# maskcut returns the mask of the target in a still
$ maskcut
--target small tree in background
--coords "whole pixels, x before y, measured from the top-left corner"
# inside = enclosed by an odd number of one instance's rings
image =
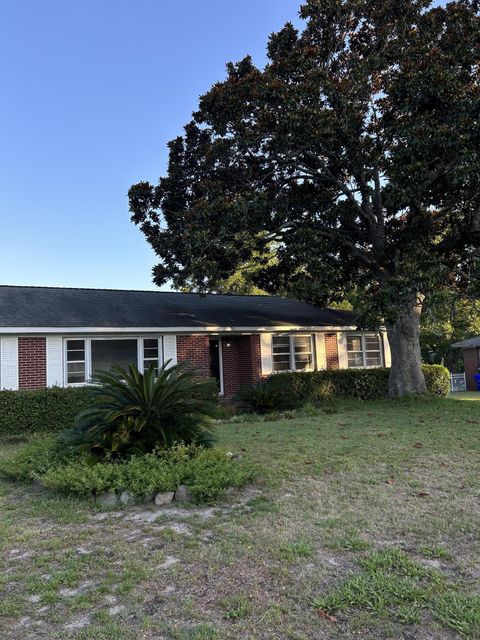
[[[227,79],[214,85],[200,100],[199,108],[181,136],[170,142],[169,172],[156,186],[143,182],[131,187],[129,197],[133,223],[138,224],[161,261],[154,269],[154,280],[159,286],[170,279],[174,285],[209,293],[245,263],[256,260],[255,284],[272,293],[294,288],[297,297],[320,304],[341,299],[347,290],[363,290],[359,308],[362,326],[374,328],[384,319],[393,355],[389,387],[390,396],[425,392],[419,341],[419,322],[423,301],[441,285],[468,288],[479,272],[480,220],[480,14],[477,0],[463,0],[432,8],[430,0],[309,0],[299,10],[306,27],[300,32],[289,23],[268,39],[268,65],[262,70],[255,67],[249,57],[236,64],[227,64]],[[274,247],[275,261],[266,258]]]

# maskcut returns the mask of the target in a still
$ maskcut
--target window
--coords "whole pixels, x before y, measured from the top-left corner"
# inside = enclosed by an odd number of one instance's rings
[[[91,340],[91,370],[94,376],[98,372],[109,371],[114,364],[125,369],[132,364],[137,365],[138,359],[138,348],[137,339],[111,339],[101,340]]]
[[[143,368],[144,372],[148,370],[153,364],[155,368],[155,373],[158,374],[159,362],[159,338],[147,338],[143,340]]]
[[[65,344],[65,380],[68,385],[77,385],[87,383],[97,371],[109,371],[114,364],[126,369],[131,364],[138,366],[140,370],[146,371],[153,364],[157,373],[162,357],[161,338],[153,337],[151,338],[96,338],[66,339]]]
[[[66,359],[67,363],[67,384],[78,384],[85,383],[86,379],[85,341],[86,340],[68,340],[67,343]]]
[[[272,336],[273,371],[277,372],[282,371],[308,371],[313,369],[314,362],[313,353],[313,337],[310,335],[293,335],[281,334]]]
[[[382,354],[380,336],[373,334],[367,335],[351,335],[347,336],[348,368],[362,367],[378,367],[382,366]]]

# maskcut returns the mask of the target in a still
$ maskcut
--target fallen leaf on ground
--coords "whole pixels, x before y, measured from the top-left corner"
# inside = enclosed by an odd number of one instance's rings
[[[395,480],[393,476],[392,476],[385,482],[388,484],[394,484],[395,482]]]
[[[327,620],[331,622],[337,622],[337,618],[320,609],[317,609],[317,614],[322,618]]]
[[[422,491],[415,494],[419,497],[428,497],[430,494],[428,492]]]
[[[423,446],[424,445],[420,442],[418,442],[413,445],[416,448],[422,448]]]
[[[313,461],[309,460],[305,460],[304,463],[304,464],[308,465],[313,464]]]

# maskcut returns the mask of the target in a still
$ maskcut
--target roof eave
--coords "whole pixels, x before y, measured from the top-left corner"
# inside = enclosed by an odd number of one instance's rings
[[[282,324],[281,325],[263,326],[203,326],[187,327],[183,326],[175,327],[90,327],[86,326],[66,327],[0,327],[0,334],[20,335],[29,334],[43,335],[48,334],[123,334],[156,333],[190,334],[195,333],[203,334],[218,333],[264,333],[284,331],[354,331],[359,328],[355,325],[304,325]]]

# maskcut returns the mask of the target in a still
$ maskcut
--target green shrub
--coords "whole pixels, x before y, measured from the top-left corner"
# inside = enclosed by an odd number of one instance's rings
[[[161,449],[142,455],[135,455],[123,460],[109,460],[93,464],[84,457],[75,456],[64,457],[56,447],[54,439],[38,440],[24,446],[14,454],[0,459],[0,475],[12,479],[27,481],[38,480],[49,489],[87,497],[107,491],[119,492],[126,491],[137,498],[160,492],[173,491],[181,484],[186,484],[189,488],[194,501],[200,503],[210,503],[221,497],[227,488],[243,485],[255,477],[255,469],[241,461],[233,460],[231,456],[218,448],[207,449],[193,445],[178,445],[168,450]]]
[[[76,416],[89,405],[91,392],[90,388],[67,388],[53,387],[48,389],[11,391],[7,390],[0,391],[0,437],[5,436],[17,435],[23,433],[37,433],[59,432],[73,425]]]
[[[351,399],[372,400],[386,398],[388,389],[389,368],[373,368],[371,369],[347,369],[325,370],[310,372],[292,372],[275,374],[269,379],[278,379],[285,389],[289,387],[297,397],[299,402],[314,402],[335,399]],[[440,365],[423,365],[428,394],[436,396],[447,396],[450,389],[450,379],[448,370]]]
[[[260,414],[268,413],[274,411],[285,410],[295,408],[299,403],[298,396],[289,379],[280,375],[275,375],[260,383],[245,386],[240,389],[235,399],[244,408],[255,413]]]
[[[441,365],[434,365],[423,365],[423,370],[427,387],[428,393],[435,396],[445,397],[449,394],[451,389],[450,374],[448,369]]]
[[[184,363],[171,366],[167,363],[157,371],[152,367],[142,375],[132,364],[127,371],[117,366],[112,367],[111,371],[99,373],[96,378],[97,383],[91,390],[92,398],[91,405],[77,417],[74,427],[65,431],[58,440],[60,446],[85,452],[98,459],[109,457],[123,458],[134,454],[151,452],[158,446],[168,448],[179,442],[201,444],[209,447],[214,439],[213,434],[208,430],[211,420],[217,413],[218,395],[213,393],[212,381],[199,378],[197,373]]]

